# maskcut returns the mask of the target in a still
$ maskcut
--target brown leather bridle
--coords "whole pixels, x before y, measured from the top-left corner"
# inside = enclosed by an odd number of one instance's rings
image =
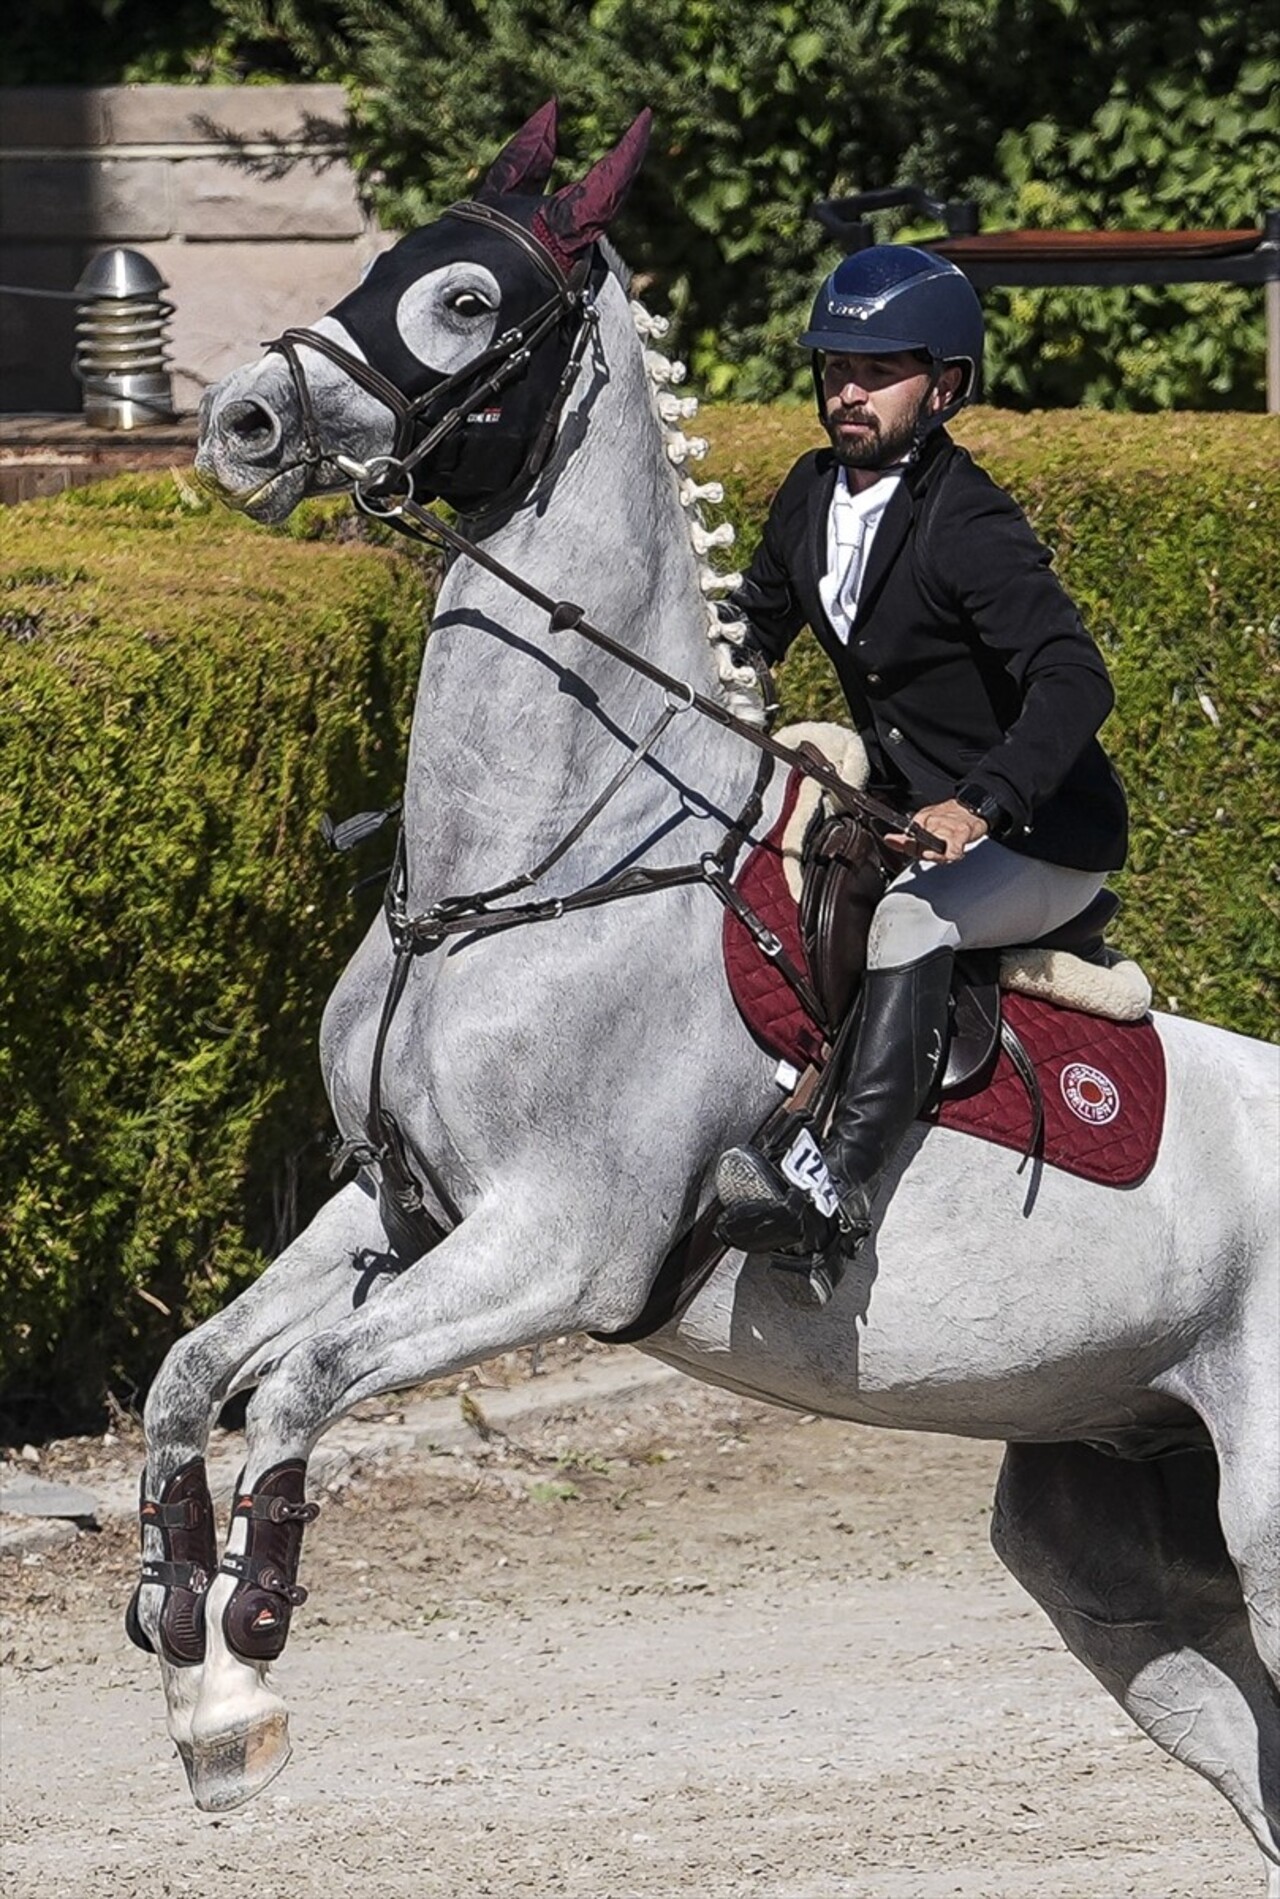
[[[464,424],[468,416],[525,373],[537,349],[567,320],[576,320],[575,336],[554,396],[531,447],[506,492],[486,504],[487,510],[522,492],[541,471],[550,452],[564,404],[598,321],[589,286],[589,253],[567,275],[549,250],[530,232],[496,208],[479,202],[461,201],[442,214],[494,228],[521,249],[551,285],[551,294],[520,324],[505,331],[471,361],[415,398],[409,398],[374,366],[327,336],[309,328],[290,327],[263,347],[284,357],[299,407],[303,450],[293,465],[314,472],[325,466],[341,470],[341,462],[325,445],[299,349],[306,347],[326,358],[393,414],[396,435],[389,455],[379,458],[379,492],[414,495],[414,471]]]

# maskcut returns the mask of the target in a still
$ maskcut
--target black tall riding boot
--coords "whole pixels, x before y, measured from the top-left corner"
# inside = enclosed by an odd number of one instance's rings
[[[950,949],[940,949],[912,964],[868,971],[864,979],[862,1010],[848,1074],[822,1149],[840,1205],[839,1220],[846,1252],[853,1252],[871,1228],[870,1207],[877,1180],[925,1102],[934,1083],[946,1044],[948,1010],[954,958]]]
[[[822,1152],[839,1207],[835,1218],[823,1214],[809,1192],[751,1146],[732,1149],[721,1158],[716,1186],[725,1210],[716,1226],[721,1238],[743,1250],[796,1255],[797,1265],[818,1254],[831,1255],[825,1278],[827,1297],[840,1273],[839,1253],[849,1258],[871,1229],[870,1209],[877,1179],[927,1098],[945,1049],[953,953],[943,948],[910,965],[869,971],[864,979],[860,1020],[846,1078]]]

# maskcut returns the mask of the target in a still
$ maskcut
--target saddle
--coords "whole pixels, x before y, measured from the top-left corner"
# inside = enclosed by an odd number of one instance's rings
[[[885,847],[856,815],[841,812],[816,817],[804,845],[799,918],[812,994],[832,1040],[854,1009],[865,972],[870,922],[888,881],[909,861]],[[963,951],[956,959],[952,988],[949,1038],[939,1091],[943,1098],[980,1087],[991,1075],[1001,1046],[1003,1017],[1000,984],[1000,949]],[[1081,960],[1106,966],[1105,932],[1119,910],[1119,898],[1103,889],[1081,913],[1024,948],[1036,951],[1066,951]]]
[[[887,883],[909,861],[886,847],[858,817],[815,809],[797,850],[786,841],[795,799],[789,791],[775,829],[734,880],[712,883],[726,910],[726,969],[740,1009],[757,1039],[783,1058],[797,1084],[751,1137],[770,1154],[783,1153],[802,1124],[822,1121],[839,1079],[865,973],[870,922]],[[1150,1059],[1135,1095],[1144,1093],[1151,1105],[1133,1170],[1116,1175],[1116,1185],[1140,1176],[1153,1150],[1163,1112],[1164,1084],[1157,1037],[1135,1026],[1151,999],[1143,978],[1122,998],[1111,989],[1107,1021],[1071,1011],[1097,1007],[1089,993],[1067,1000],[1058,955],[1105,987],[1130,967],[1104,947],[1103,932],[1121,907],[1115,894],[1103,890],[1084,911],[1034,944],[1020,946],[1016,971],[1000,949],[964,952],[955,958],[948,1043],[941,1077],[924,1117],[978,1132],[973,1113],[1009,1087],[1021,1093],[1022,1115],[1012,1139],[990,1128],[984,1136],[1031,1154],[1040,1150],[1047,1117],[1037,1069],[1022,1040],[1037,1013],[1133,1037]],[[707,1281],[725,1251],[714,1230],[721,1209],[714,1197],[667,1254],[640,1316],[619,1331],[593,1335],[612,1343],[639,1343],[677,1318]],[[1110,1078],[1077,1061],[1071,1048],[1061,1082],[1082,1074],[1086,1089],[1100,1084],[1116,1095]],[[766,980],[768,992],[756,990],[747,1014],[743,967]],[[1109,1152],[1113,1145],[1109,1110],[1096,1116]],[[790,888],[781,865],[789,854],[799,878]],[[728,936],[735,936],[739,954],[730,962]],[[1005,1011],[1001,989],[1017,989]]]

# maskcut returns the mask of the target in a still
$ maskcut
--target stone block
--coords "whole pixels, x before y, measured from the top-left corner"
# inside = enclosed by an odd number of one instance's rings
[[[109,126],[103,90],[88,88],[34,87],[0,87],[0,150],[62,149],[69,150],[101,146],[109,141]]]
[[[344,143],[347,113],[345,91],[340,85],[224,86],[142,85],[104,88],[98,92],[113,142],[124,145],[135,144]]]
[[[0,413],[38,412],[73,413],[81,408],[81,392],[72,370],[75,342],[75,303],[67,300],[4,296],[0,301]],[[72,291],[91,249],[69,244],[18,244],[0,243],[0,280],[12,286]]]
[[[174,304],[172,370],[175,399],[180,412],[193,412],[206,387],[260,354],[262,341],[277,336],[286,327],[311,324],[356,285],[365,264],[394,240],[389,234],[367,231],[353,241],[251,245],[240,243],[173,243],[149,249],[148,256],[170,283],[169,296]]]
[[[319,159],[300,155],[264,160],[229,156],[184,159],[173,166],[174,232],[193,239],[356,238],[366,225],[352,172],[343,158]]]
[[[65,1521],[43,1521],[15,1518],[0,1518],[0,1556],[37,1556],[74,1542],[78,1533],[74,1523]]]
[[[0,158],[0,218],[6,238],[89,239],[101,244],[163,238],[173,229],[171,167],[160,159],[125,160],[104,155],[94,157]]]

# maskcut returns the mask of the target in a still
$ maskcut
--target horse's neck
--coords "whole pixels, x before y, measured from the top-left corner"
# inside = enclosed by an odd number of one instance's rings
[[[473,564],[459,559],[441,590],[418,697],[406,800],[412,896],[424,901],[519,874],[565,832],[623,762],[662,709],[661,691],[572,632],[553,633],[541,611]],[[484,538],[485,550],[554,599],[570,599],[629,648],[708,694],[717,690],[693,550],[631,317],[621,290],[611,282],[602,300],[600,346],[594,363],[589,352],[562,423],[559,452],[532,500]],[[681,798],[666,774],[640,770],[575,850],[574,882],[607,868],[617,857],[620,838],[638,845],[670,823]],[[751,775],[751,756],[707,721],[689,713],[665,733],[658,754],[663,766],[717,803],[740,804]],[[690,855],[684,842],[650,850],[649,862]]]

